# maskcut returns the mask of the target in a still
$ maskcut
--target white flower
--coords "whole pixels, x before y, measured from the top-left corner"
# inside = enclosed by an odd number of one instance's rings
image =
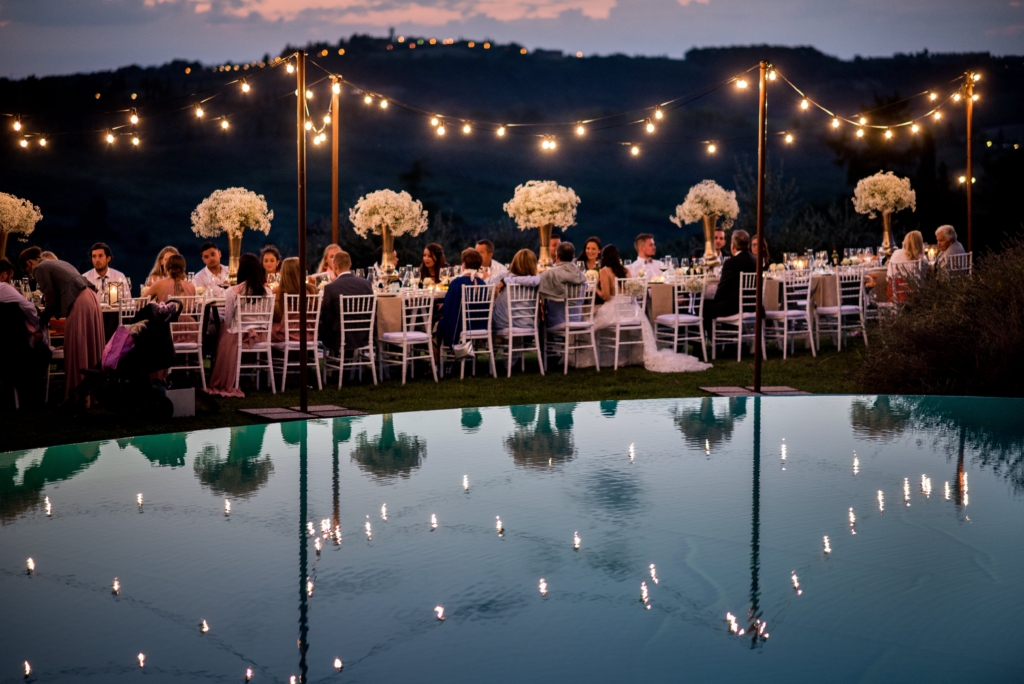
[[[193,233],[201,237],[214,237],[226,231],[231,236],[240,236],[245,228],[268,234],[274,214],[272,210],[268,210],[266,201],[263,195],[259,195],[240,187],[215,191],[198,205],[191,215]]]
[[[639,279],[631,279],[624,280],[621,294],[638,298],[644,294],[645,286],[644,282]]]
[[[856,212],[863,214],[868,214],[870,218],[875,218],[878,213],[895,212],[908,208],[916,212],[916,193],[911,187],[909,178],[902,178],[895,176],[892,172],[884,173],[880,172],[860,180],[855,189],[853,201]]]
[[[27,200],[19,198],[7,193],[0,193],[0,231],[11,233],[19,233],[27,235],[33,232],[37,223],[43,218],[39,208]]]
[[[683,223],[690,224],[701,220],[705,216],[721,216],[723,220],[722,227],[727,230],[731,227],[739,212],[735,191],[727,191],[712,180],[704,180],[690,189],[683,203],[677,206],[674,216],[670,216],[670,220],[678,227],[682,227]]]
[[[349,217],[356,233],[365,238],[370,233],[381,234],[383,225],[387,225],[395,236],[407,234],[413,236],[419,235],[428,228],[428,216],[420,201],[412,199],[411,195],[404,191],[397,193],[391,190],[380,190],[361,197],[350,211]]]
[[[540,181],[532,180],[516,187],[513,199],[503,205],[503,209],[514,219],[520,230],[535,228],[549,224],[564,229],[576,224],[576,208],[581,200],[572,189],[559,185],[554,181]]]

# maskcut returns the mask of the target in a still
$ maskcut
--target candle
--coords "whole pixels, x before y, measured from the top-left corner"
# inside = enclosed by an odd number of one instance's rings
[[[798,577],[794,570],[791,574],[791,580],[794,588],[798,596],[802,594],[802,590],[800,588]]]
[[[114,305],[118,303],[118,295],[119,289],[117,283],[110,283],[108,287],[108,301],[110,305]]]
[[[499,535],[500,537],[503,533],[504,529],[500,516],[496,516],[496,528]]]
[[[247,668],[245,674],[245,680],[247,681],[251,680],[252,676],[253,676],[253,672],[251,668]]]
[[[469,484],[468,475],[464,475],[462,482],[462,483],[464,490],[468,491],[469,487]]]
[[[27,569],[28,573],[30,573],[34,572],[35,568],[35,563],[34,561],[30,556],[27,560]]]
[[[316,537],[314,541],[314,546],[317,556],[321,554],[322,545],[320,537]]]
[[[137,505],[141,508],[143,504],[143,494],[138,492],[137,497]]]
[[[25,661],[24,662],[24,675],[26,678],[30,676],[32,669],[30,664],[27,660]]]

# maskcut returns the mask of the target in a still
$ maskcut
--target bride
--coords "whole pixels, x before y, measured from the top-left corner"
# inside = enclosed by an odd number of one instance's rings
[[[617,323],[629,324],[635,330],[638,322],[642,340],[625,345],[620,344],[619,355],[619,365],[643,365],[648,371],[666,373],[693,372],[708,369],[711,365],[700,361],[694,356],[678,353],[671,349],[658,349],[653,328],[642,307],[642,296],[645,291],[641,279],[632,279],[625,282],[624,290],[636,284],[637,292],[618,292],[618,279],[630,278],[622,263],[618,250],[614,245],[607,245],[602,252],[601,261],[602,267],[598,276],[595,303],[603,303],[597,310],[594,318],[595,326],[599,336],[603,330],[614,329]],[[614,366],[614,348],[599,348],[601,356],[601,366]],[[594,365],[590,353],[580,355],[577,366],[586,367]]]

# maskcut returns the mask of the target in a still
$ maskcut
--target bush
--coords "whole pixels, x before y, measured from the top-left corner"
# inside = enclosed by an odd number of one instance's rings
[[[1005,243],[1002,250],[977,261],[971,278],[931,277],[914,286],[903,309],[899,314],[881,322],[877,338],[873,338],[861,374],[864,385],[881,392],[1007,396],[1024,396],[1024,239],[1015,238]]]

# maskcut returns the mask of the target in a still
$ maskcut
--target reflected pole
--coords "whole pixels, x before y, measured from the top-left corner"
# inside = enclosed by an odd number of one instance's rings
[[[299,447],[299,484],[300,488],[299,497],[299,567],[300,571],[299,594],[299,636],[298,640],[299,656],[299,682],[307,682],[307,666],[306,657],[308,649],[308,597],[306,585],[308,578],[308,546],[306,526],[307,514],[308,473],[307,452],[308,425],[304,420],[301,424],[301,435]]]
[[[754,392],[761,392],[762,360],[761,338],[763,333],[763,279],[765,202],[766,150],[767,84],[767,75],[770,65],[768,61],[761,61],[759,79],[758,156],[757,215],[757,239],[758,254],[756,261],[755,332],[754,371]]]
[[[761,618],[759,576],[759,530],[760,522],[759,518],[760,506],[760,451],[761,431],[760,427],[761,397],[754,397],[753,457],[752,500],[751,572],[751,578],[749,620],[748,633],[751,638],[752,647],[757,645],[760,636],[758,622]]]
[[[306,251],[306,139],[305,123],[307,119],[306,108],[306,53],[300,50],[296,56],[297,96],[297,179],[298,201],[298,251],[299,267],[304,279],[307,272]],[[308,408],[308,382],[307,314],[307,296],[305,287],[300,287],[298,296],[300,329],[299,348],[300,365],[299,369],[300,411],[305,412]]]

